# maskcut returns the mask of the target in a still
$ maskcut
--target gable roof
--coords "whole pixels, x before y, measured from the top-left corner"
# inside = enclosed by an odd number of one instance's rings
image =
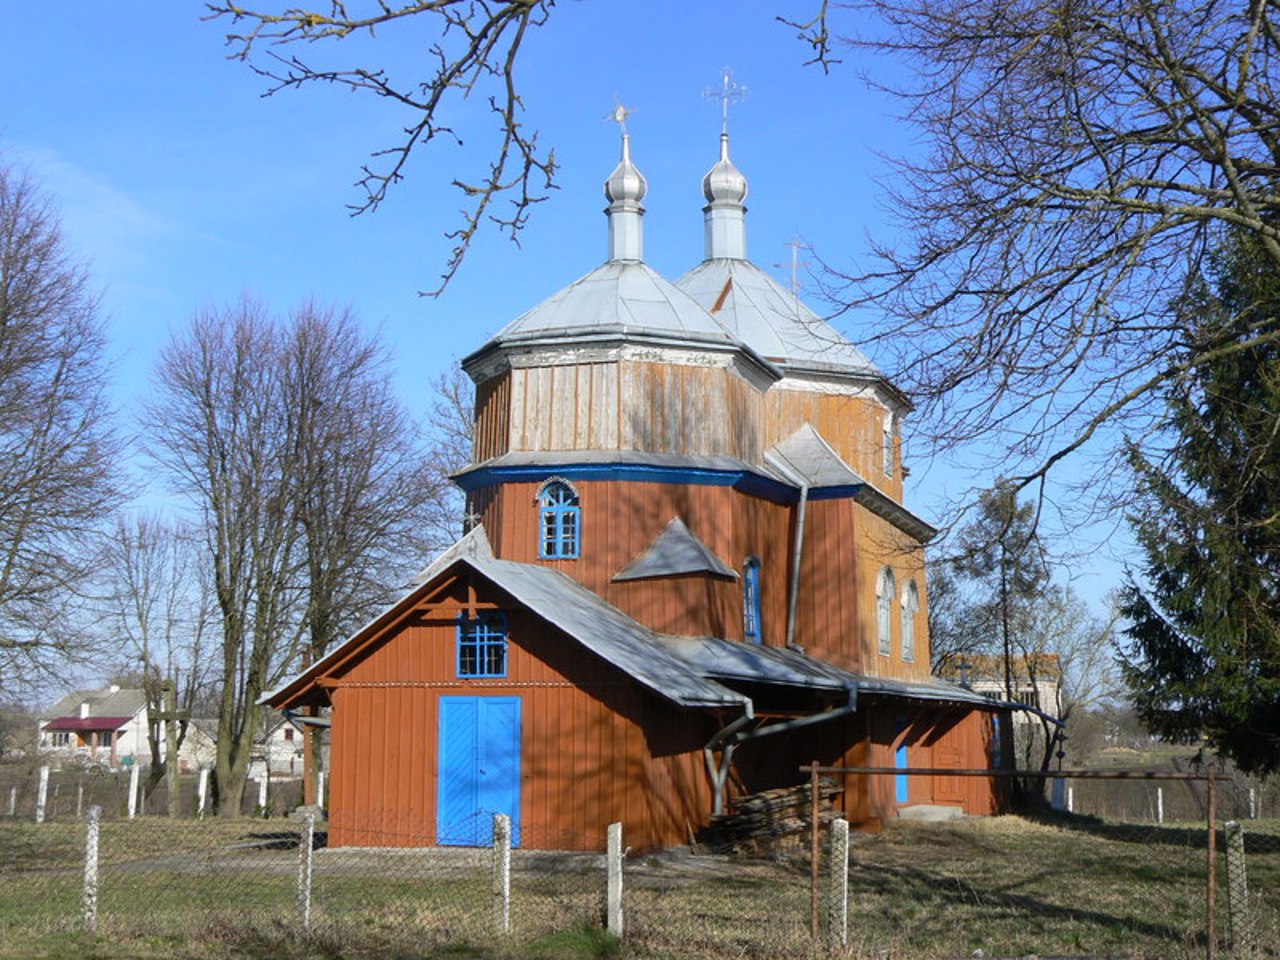
[[[810,499],[819,500],[849,495],[873,513],[924,543],[936,536],[939,530],[857,474],[810,424],[806,423],[795,432],[765,452],[765,460],[781,472],[793,475],[810,487]]]
[[[612,578],[616,582],[697,573],[707,573],[737,580],[738,574],[717,557],[711,549],[690,531],[678,515],[672,519],[649,547],[626,567]]]
[[[88,716],[95,718],[114,718],[124,717],[126,722],[146,707],[145,691],[137,688],[123,688],[113,685],[104,688],[76,690],[62,697],[47,711],[41,715],[46,719],[57,718],[80,717],[82,704],[88,704]]]
[[[380,637],[381,629],[418,601],[441,575],[461,567],[471,569],[508,594],[522,606],[553,625],[645,687],[682,707],[742,707],[749,699],[715,681],[692,673],[685,663],[667,653],[659,642],[660,635],[626,615],[568,576],[548,567],[495,559],[482,525],[476,527],[437,559],[418,576],[413,590],[328,656],[261,698],[260,702],[282,708],[328,672],[339,667]]]

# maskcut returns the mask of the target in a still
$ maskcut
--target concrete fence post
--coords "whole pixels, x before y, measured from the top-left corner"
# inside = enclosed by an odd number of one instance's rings
[[[96,933],[99,887],[99,842],[101,806],[95,805],[90,807],[87,816],[82,907],[83,928],[90,933]]]
[[[848,944],[848,878],[849,856],[849,825],[847,820],[840,818],[831,823],[828,885],[826,911],[828,943],[843,948]]]
[[[267,808],[269,774],[265,774],[258,782],[258,797],[257,806],[259,815],[265,818],[268,814],[268,806]]]
[[[79,819],[83,814],[84,785],[82,780],[77,780],[76,812],[76,818]]]
[[[1164,810],[1164,792],[1162,786],[1157,786],[1157,823],[1163,824],[1165,819]]]
[[[48,796],[48,787],[50,772],[50,768],[46,765],[39,768],[38,775],[35,814],[35,823],[41,823],[45,822]]]
[[[1244,825],[1237,821],[1230,821],[1224,824],[1229,932],[1233,958],[1253,957],[1255,946],[1251,907],[1248,888],[1245,849]]]
[[[323,810],[325,803],[325,771],[322,770],[317,773],[316,782],[316,806]]]
[[[197,818],[203,818],[205,813],[206,807],[208,789],[209,773],[209,768],[203,765],[199,770],[197,793],[197,799],[196,814]]]
[[[606,917],[608,933],[620,939],[624,933],[623,900],[623,862],[625,855],[623,844],[623,829],[620,821],[607,825],[607,880]]]
[[[132,820],[136,817],[138,802],[140,766],[135,762],[130,766],[128,801],[127,807],[128,811],[128,818]]]
[[[300,929],[305,933],[310,931],[311,900],[313,867],[313,854],[315,823],[315,813],[309,809],[304,815],[300,831],[297,899]]]
[[[17,796],[18,790],[17,786],[11,786],[9,793],[8,806],[7,810],[8,816],[12,817],[16,816],[17,806]]]
[[[1067,802],[1066,811],[1069,813],[1074,813],[1074,786],[1068,786],[1067,791]]]
[[[511,830],[510,816],[504,814],[495,814],[493,818],[493,865],[492,888],[496,932],[503,935],[509,934],[511,929],[510,906]]]
[[[1257,800],[1257,791],[1255,787],[1251,786],[1248,793],[1249,807],[1249,819],[1256,819],[1259,817]]]

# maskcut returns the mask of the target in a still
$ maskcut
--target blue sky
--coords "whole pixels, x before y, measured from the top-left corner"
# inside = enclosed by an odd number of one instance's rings
[[[68,4],[9,4],[0,41],[0,149],[6,162],[24,164],[61,207],[66,241],[89,265],[103,296],[115,365],[114,393],[124,414],[145,394],[159,349],[201,307],[225,305],[247,291],[281,312],[307,299],[350,307],[392,345],[404,401],[419,413],[430,403],[429,381],[513,318],[601,262],[605,247],[602,184],[618,157],[618,129],[605,120],[618,96],[629,108],[634,160],[647,177],[646,255],[653,266],[672,280],[702,259],[701,175],[716,160],[719,105],[703,96],[727,66],[750,91],[730,112],[734,160],[750,179],[748,242],[751,258],[789,283],[789,241],[802,237],[827,261],[842,266],[863,260],[869,237],[885,238],[890,224],[878,184],[888,172],[879,154],[910,150],[909,130],[894,117],[895,106],[859,78],[890,68],[846,51],[830,75],[803,63],[808,51],[775,15],[805,18],[818,6],[810,0],[642,0],[561,0],[547,27],[530,36],[518,74],[526,107],[524,122],[557,150],[561,186],[536,212],[518,247],[492,230],[481,236],[451,286],[436,300],[417,294],[434,286],[451,246],[442,234],[459,224],[460,195],[447,184],[455,176],[475,176],[486,144],[484,104],[475,100],[449,108],[467,146],[439,143],[412,161],[406,178],[377,212],[352,218],[345,207],[362,196],[353,184],[370,151],[394,143],[404,117],[380,102],[327,87],[261,97],[265,85],[244,66],[226,59],[226,22],[202,22],[203,4],[189,0],[84,1]],[[327,51],[335,62],[376,64],[405,76],[426,56],[423,32],[387,29],[374,41],[358,40]],[[941,493],[987,482],[953,467],[931,470],[909,446],[916,474],[908,503],[928,516]],[[855,343],[874,315],[838,321]]]

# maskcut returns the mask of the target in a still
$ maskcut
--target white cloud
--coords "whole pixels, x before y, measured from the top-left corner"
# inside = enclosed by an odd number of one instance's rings
[[[71,252],[88,263],[98,281],[110,283],[113,279],[126,277],[148,260],[148,251],[155,243],[173,232],[173,225],[138,199],[113,185],[106,176],[73,163],[46,146],[0,141],[0,154],[5,162],[27,169],[40,188],[53,199],[60,213],[64,237]]]

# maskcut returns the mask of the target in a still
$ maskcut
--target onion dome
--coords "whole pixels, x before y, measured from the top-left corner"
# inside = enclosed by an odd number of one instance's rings
[[[605,182],[604,193],[610,203],[605,212],[609,219],[609,261],[643,260],[643,237],[642,220],[644,209],[641,202],[647,191],[647,181],[631,160],[629,134],[622,133],[621,160]]]
[[[722,132],[720,136],[720,158],[702,179],[702,191],[708,203],[704,208],[705,259],[727,259],[742,260],[746,259],[745,220],[746,207],[744,203],[748,190],[746,178],[729,158],[729,135]]]
[[[746,178],[732,162],[729,155],[729,138],[727,132],[720,135],[720,159],[705,175],[702,182],[703,195],[710,204],[721,203],[742,204],[745,200],[748,190]]]

